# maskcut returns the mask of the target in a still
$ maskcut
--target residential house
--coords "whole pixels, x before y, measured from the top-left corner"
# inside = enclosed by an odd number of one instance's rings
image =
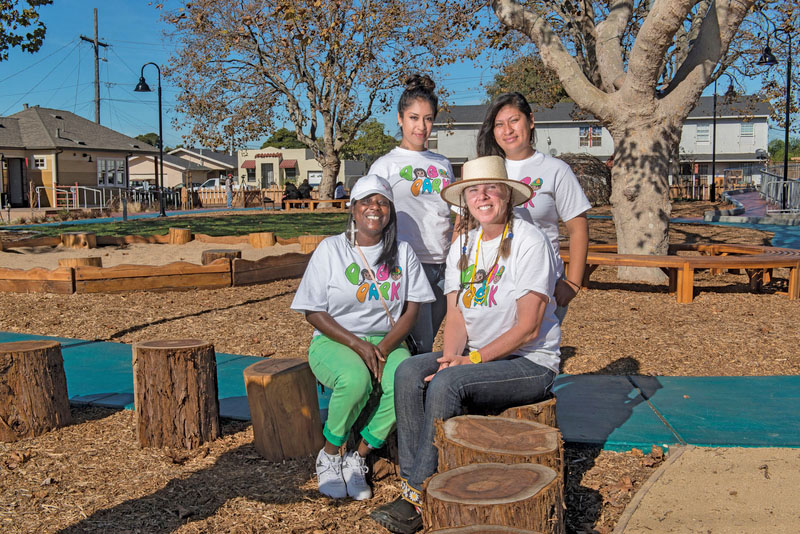
[[[249,149],[240,150],[238,154],[240,182],[249,186],[265,188],[274,185],[281,187],[287,182],[301,183],[306,178],[313,187],[320,184],[322,177],[322,168],[310,149],[302,148],[287,149],[283,148],[268,147],[256,150]],[[366,173],[366,167],[363,162],[350,160],[342,160],[337,180],[344,183],[346,188],[350,188],[355,181]]]
[[[716,146],[716,172],[718,176],[731,172],[758,183],[768,143],[769,104],[757,101],[752,97],[742,97],[729,104],[719,95],[717,107]],[[609,162],[614,154],[613,140],[609,132],[591,116],[583,112],[572,103],[560,103],[549,109],[534,110],[536,150],[555,156],[564,153],[587,153]],[[460,177],[460,170],[464,162],[475,157],[477,136],[487,110],[487,105],[453,106],[438,116],[429,144],[430,148],[448,157],[453,165],[456,177]],[[679,160],[674,167],[677,175],[710,175],[711,170],[713,135],[713,97],[701,97],[698,104],[684,123],[679,149]]]
[[[66,111],[27,105],[22,111],[7,117],[0,117],[0,158],[2,162],[2,178],[0,184],[3,200],[13,207],[36,205],[46,207],[75,205],[77,198],[84,205],[102,205],[129,185],[128,159],[134,155],[158,153],[154,147]]]
[[[225,177],[230,173],[237,176],[237,156],[200,148],[177,148],[164,155],[164,187],[174,187],[180,184],[202,183],[211,178]],[[130,174],[132,182],[146,182],[154,186],[158,185],[158,174],[155,168],[158,157],[149,155],[130,159]]]

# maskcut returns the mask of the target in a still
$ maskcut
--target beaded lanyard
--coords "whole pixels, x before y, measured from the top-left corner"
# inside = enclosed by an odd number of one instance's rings
[[[480,298],[474,297],[475,302],[479,304],[483,302],[487,297],[486,287],[489,281],[490,275],[494,270],[498,264],[503,241],[506,237],[508,232],[508,221],[504,228],[500,242],[497,249],[496,256],[491,268],[486,271],[484,280],[483,281],[483,293]],[[475,264],[470,281],[470,285],[474,284],[474,279],[478,269],[478,262],[480,250],[480,246],[482,241],[483,229],[481,231],[478,237],[476,249]]]

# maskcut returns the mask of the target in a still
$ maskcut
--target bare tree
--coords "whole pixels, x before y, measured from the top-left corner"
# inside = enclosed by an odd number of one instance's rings
[[[183,91],[178,100],[178,110],[191,118],[191,137],[213,147],[224,144],[233,136],[238,142],[258,140],[288,119],[299,141],[312,150],[323,169],[320,198],[332,198],[342,150],[356,135],[361,125],[374,113],[391,107],[390,93],[411,71],[430,72],[453,57],[448,55],[455,45],[451,35],[453,26],[466,19],[458,4],[441,0],[415,1],[391,0],[194,0],[165,16],[174,25],[177,50],[167,74]]]
[[[668,246],[668,227],[671,210],[668,195],[668,170],[670,158],[676,158],[683,122],[696,104],[703,90],[731,65],[747,70],[747,65],[739,60],[743,54],[754,53],[754,41],[744,36],[755,37],[755,31],[745,19],[757,2],[753,0],[609,0],[602,2],[587,0],[547,0],[518,3],[513,0],[491,0],[491,5],[502,24],[528,36],[536,46],[545,65],[556,72],[565,90],[580,108],[591,113],[608,129],[614,140],[615,148],[611,197],[620,253],[666,254]],[[662,273],[650,270],[621,269],[620,276],[628,279],[659,280]]]

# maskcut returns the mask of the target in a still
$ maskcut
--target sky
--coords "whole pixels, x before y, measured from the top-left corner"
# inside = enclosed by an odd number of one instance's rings
[[[164,66],[175,49],[165,32],[169,30],[154,2],[149,0],[55,0],[53,5],[40,8],[40,16],[48,29],[44,44],[36,54],[30,54],[12,47],[8,60],[0,63],[0,116],[7,116],[22,110],[25,103],[69,111],[94,121],[94,65],[92,44],[81,40],[80,35],[93,38],[93,7],[98,9],[98,40],[110,46],[100,48],[100,70],[101,124],[127,135],[133,136],[158,130],[157,73],[153,66],[146,66],[144,75],[153,92],[149,93],[134,92],[143,64],[151,62]],[[436,83],[446,86],[451,95],[449,99],[455,105],[479,104],[485,100],[484,86],[492,81],[495,71],[485,61],[481,64],[467,62],[449,67]],[[174,126],[173,121],[185,122],[184,117],[177,117],[175,107],[178,90],[162,78],[164,144],[169,147],[184,143],[181,135],[189,130]],[[397,132],[395,112],[377,116],[391,135]],[[167,9],[179,5],[178,0],[162,1]],[[261,143],[252,143],[246,148],[258,148]],[[395,102],[401,91],[397,88]],[[704,94],[712,94],[710,87]]]
[[[98,40],[110,46],[100,48],[100,70],[101,124],[130,136],[158,131],[157,72],[153,66],[145,67],[144,76],[153,93],[134,93],[143,64],[151,62],[164,66],[175,49],[165,32],[169,30],[154,2],[147,0],[55,0],[52,5],[40,8],[40,17],[48,28],[44,44],[36,54],[25,53],[18,48],[11,48],[8,61],[0,62],[0,116],[7,116],[22,110],[25,103],[69,111],[94,121],[94,70],[93,45],[80,39],[81,35],[93,38],[93,8],[98,7]],[[481,103],[486,96],[481,84],[492,81],[494,71],[469,64],[452,67],[445,75],[447,86],[453,95],[452,103],[460,105]],[[162,78],[163,122],[165,147],[184,143],[181,133],[189,130],[174,127],[176,97],[179,91]],[[378,117],[393,135],[397,125],[392,112]],[[165,7],[176,7],[179,2],[166,0]],[[261,143],[253,143],[247,148],[258,148]]]

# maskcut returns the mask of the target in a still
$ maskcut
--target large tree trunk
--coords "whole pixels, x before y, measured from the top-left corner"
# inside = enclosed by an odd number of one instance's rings
[[[646,121],[636,120],[622,114],[609,128],[615,143],[614,165],[612,169],[612,188],[611,199],[618,243],[618,253],[625,254],[659,255],[668,253],[669,221],[671,210],[668,181],[670,156],[675,153],[680,139],[680,128],[650,119]],[[665,276],[659,269],[620,267],[618,273],[619,279],[654,282],[664,282]]]
[[[326,155],[321,163],[323,170],[323,174],[321,183],[319,187],[319,199],[332,199],[334,194],[335,186],[341,165],[340,159],[335,155]]]

